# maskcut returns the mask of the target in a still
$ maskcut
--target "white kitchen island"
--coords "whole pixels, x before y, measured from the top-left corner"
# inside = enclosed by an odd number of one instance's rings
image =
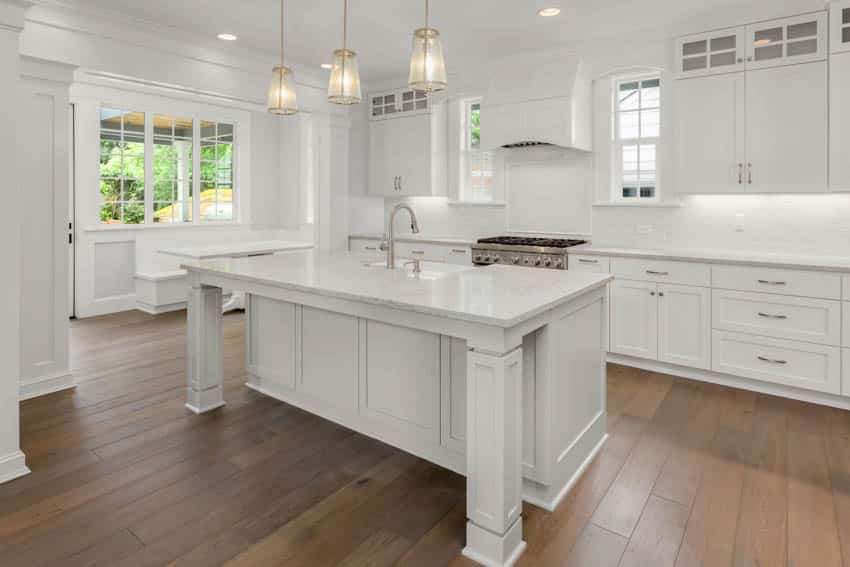
[[[247,293],[247,360],[249,387],[449,468],[467,477],[467,542],[464,554],[484,565],[512,565],[523,551],[521,509],[523,500],[554,510],[606,439],[605,356],[608,275],[501,266],[478,267],[423,263],[421,273],[366,264],[352,255],[307,251],[267,257],[209,260],[185,266],[191,284],[188,319],[188,407],[199,414],[223,406],[222,288],[239,288]]]

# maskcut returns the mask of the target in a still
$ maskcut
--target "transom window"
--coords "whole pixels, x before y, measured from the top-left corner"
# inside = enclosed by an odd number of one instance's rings
[[[494,200],[494,156],[492,152],[483,151],[480,144],[481,136],[481,103],[480,99],[465,101],[463,111],[461,157],[461,200],[469,202],[489,202]]]
[[[235,126],[231,123],[146,112],[100,108],[100,221],[104,224],[171,224],[234,220],[234,166]]]
[[[661,138],[661,78],[655,75],[616,81],[614,92],[614,176],[613,183],[615,200],[658,200],[657,154]]]

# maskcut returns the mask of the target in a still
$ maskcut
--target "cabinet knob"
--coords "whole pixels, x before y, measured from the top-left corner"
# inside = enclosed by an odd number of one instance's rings
[[[654,292],[650,292],[651,297],[652,296],[654,296],[657,294]]]

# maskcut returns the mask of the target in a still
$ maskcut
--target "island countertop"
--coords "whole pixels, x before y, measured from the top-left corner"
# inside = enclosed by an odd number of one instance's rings
[[[424,262],[422,274],[413,274],[410,267],[391,270],[369,264],[349,253],[330,253],[312,250],[272,256],[207,260],[181,266],[190,272],[225,276],[231,279],[373,304],[501,327],[511,327],[590,291],[604,286],[612,279],[611,275],[494,265],[485,267],[462,266]]]

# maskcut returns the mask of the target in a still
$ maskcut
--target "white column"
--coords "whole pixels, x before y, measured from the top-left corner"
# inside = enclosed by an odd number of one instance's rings
[[[23,28],[25,4],[17,1],[0,0],[0,133],[0,169],[3,173],[6,185],[3,207],[8,212],[0,226],[0,264],[4,267],[3,288],[0,294],[0,482],[4,482],[28,473],[24,455],[20,448],[19,403],[20,359],[20,304],[21,252],[20,221],[23,201],[16,159],[17,101],[20,75],[19,36]]]
[[[223,394],[223,365],[222,288],[205,286],[201,284],[197,275],[190,272],[191,287],[189,291],[187,326],[187,400],[186,407],[197,414],[208,412],[224,405]]]
[[[521,467],[522,447],[522,351],[519,347],[502,355],[473,349],[468,352],[467,371],[467,539],[463,554],[483,565],[497,567],[513,565],[527,545],[522,539],[522,471]]]

